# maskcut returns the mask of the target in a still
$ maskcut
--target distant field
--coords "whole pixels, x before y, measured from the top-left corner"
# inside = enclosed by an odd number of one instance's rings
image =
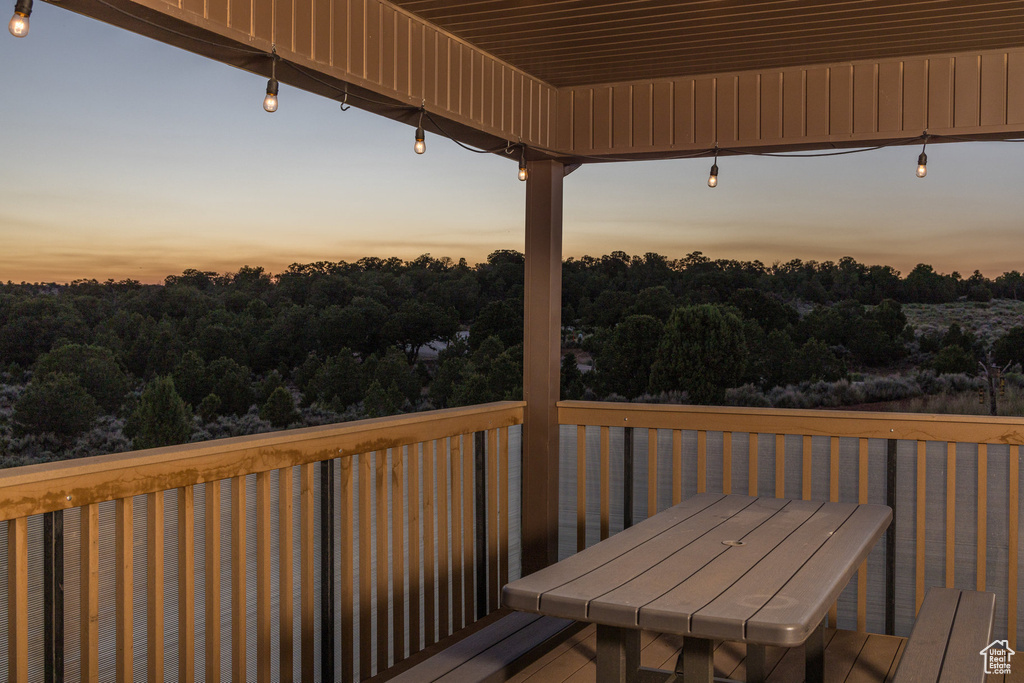
[[[1012,327],[1024,325],[1024,302],[1010,299],[996,299],[989,302],[973,302],[963,301],[941,304],[903,304],[902,309],[910,323],[919,334],[933,331],[944,332],[951,324],[956,323],[962,328],[973,332],[988,345]]]

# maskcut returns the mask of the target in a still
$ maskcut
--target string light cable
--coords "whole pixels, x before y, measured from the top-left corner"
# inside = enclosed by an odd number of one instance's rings
[[[468,151],[481,154],[504,154],[511,157],[519,147],[520,179],[529,172],[523,167],[528,146],[508,144],[491,148],[478,148],[465,144],[446,130],[423,104],[418,106],[380,99],[348,91],[322,78],[299,65],[280,57],[273,46],[270,55],[264,50],[228,44],[182,32],[137,15],[105,0],[94,0],[99,4],[118,13],[166,33],[198,43],[251,56],[269,56],[272,60],[272,75],[267,87],[267,99],[276,99],[279,83],[276,78],[276,68],[278,60],[297,73],[334,91],[341,102],[341,111],[349,109],[349,98],[377,107],[418,114],[416,153],[425,151],[423,128],[424,117],[431,125],[432,130]],[[963,142],[1024,142],[1022,138],[977,139],[959,136],[930,134],[925,130],[920,136],[889,141],[872,146],[810,153],[768,152],[721,148],[717,144],[712,148],[682,152],[660,156],[659,160],[677,160],[714,156],[714,161],[708,183],[712,188],[717,185],[717,159],[719,155],[738,155],[793,158],[804,158],[838,156],[868,152],[921,141],[923,145],[918,160],[918,177],[925,177],[927,170],[926,146],[929,140],[943,140]],[[27,35],[33,0],[17,0],[9,29],[14,36],[21,37]],[[571,157],[579,163],[590,161],[597,162],[636,161],[636,157],[572,153]],[[538,145],[532,145],[528,148],[539,153],[556,157],[565,156],[565,152]]]

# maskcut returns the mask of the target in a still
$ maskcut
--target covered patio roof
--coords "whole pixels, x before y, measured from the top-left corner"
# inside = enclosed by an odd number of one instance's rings
[[[1024,133],[1024,2],[1017,0],[796,1],[784,0],[672,2],[668,0],[473,0],[63,0],[59,5],[268,77],[274,50],[278,56],[278,80],[350,104],[416,125],[421,105],[429,114],[424,126],[489,150],[524,144],[531,159],[552,158],[568,163],[709,155],[716,145],[726,153],[847,147],[914,140],[927,130],[933,141],[955,138],[1007,138]]]

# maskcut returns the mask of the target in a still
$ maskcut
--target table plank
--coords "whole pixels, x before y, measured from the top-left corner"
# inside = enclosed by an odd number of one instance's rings
[[[630,554],[621,556],[542,596],[541,606],[545,613],[564,614],[570,618],[586,618],[590,621],[613,626],[636,627],[639,607],[672,589],[692,573],[729,548],[721,543],[721,538],[736,538],[752,526],[763,522],[785,504],[759,505],[752,498],[735,497],[724,500],[634,549]]]
[[[736,640],[745,638],[745,622],[767,603],[793,576],[800,568],[850,517],[856,508],[854,503],[820,506],[810,518],[779,543],[774,549],[736,582],[694,615],[691,620],[691,630],[708,637]]]
[[[761,609],[747,621],[745,640],[790,647],[802,643],[838,596],[892,520],[892,511],[887,506],[860,504],[849,518],[793,576],[791,580]]]
[[[724,498],[722,494],[699,494],[629,529],[559,562],[504,586],[502,594],[502,605],[515,609],[540,613],[540,596],[630,551],[636,546],[668,530]]]
[[[668,592],[640,608],[637,623],[642,628],[675,633],[692,633],[701,637],[706,634],[692,628],[691,617],[737,581],[820,508],[823,503],[806,501],[787,501],[783,499],[759,499],[757,505],[775,500],[785,503],[784,507],[761,524],[749,528],[748,533],[741,538],[745,545],[732,547],[724,546],[726,550]],[[723,536],[712,539],[720,545],[732,539]]]

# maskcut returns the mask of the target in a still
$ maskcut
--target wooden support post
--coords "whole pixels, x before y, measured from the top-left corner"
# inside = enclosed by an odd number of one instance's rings
[[[526,402],[523,442],[522,473],[522,564],[524,576],[546,566],[557,559],[558,506],[558,464],[559,428],[557,416],[560,382],[561,277],[563,163],[545,160],[530,163],[526,194],[524,322],[524,398]]]

